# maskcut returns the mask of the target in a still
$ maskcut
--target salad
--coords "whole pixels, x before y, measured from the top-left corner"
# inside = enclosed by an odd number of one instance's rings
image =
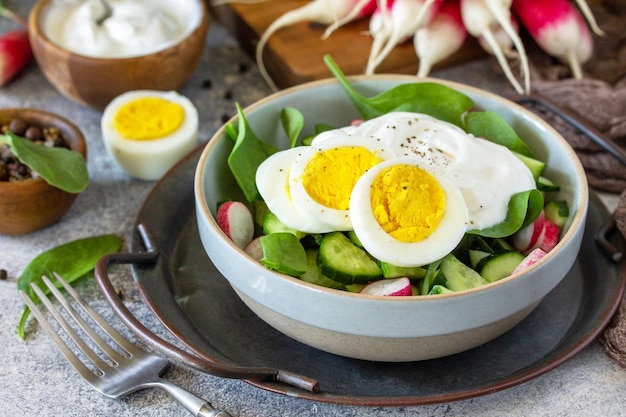
[[[365,294],[402,296],[440,294],[482,286],[513,274],[538,261],[556,245],[570,213],[566,202],[549,198],[560,187],[542,175],[546,164],[537,158],[509,124],[494,111],[476,111],[469,97],[447,86],[426,82],[399,85],[374,97],[366,98],[355,90],[329,56],[325,62],[363,118],[346,127],[318,124],[313,135],[302,137],[305,116],[294,107],[281,110],[280,119],[290,142],[289,149],[279,150],[257,137],[238,105],[238,125],[228,125],[225,130],[235,143],[227,162],[247,201],[228,201],[218,206],[217,223],[235,243],[268,268],[322,286]]]

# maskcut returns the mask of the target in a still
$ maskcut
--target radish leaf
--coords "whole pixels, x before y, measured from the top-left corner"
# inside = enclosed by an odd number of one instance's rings
[[[262,247],[263,253],[262,263],[269,269],[295,277],[302,275],[308,268],[307,258],[304,248],[297,237],[293,233],[285,232],[277,232],[261,237],[260,242]]]

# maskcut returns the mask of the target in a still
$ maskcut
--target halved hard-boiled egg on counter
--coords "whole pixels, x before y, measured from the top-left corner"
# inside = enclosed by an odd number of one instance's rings
[[[442,258],[456,247],[467,231],[497,225],[506,219],[509,202],[514,194],[535,188],[535,179],[525,164],[505,147],[473,136],[454,125],[423,114],[404,112],[394,112],[359,124],[325,132],[316,137],[310,146],[297,147],[274,154],[259,167],[256,177],[258,190],[270,210],[287,226],[308,233],[322,233],[353,230],[363,247],[378,260],[399,266],[423,266]]]
[[[103,140],[108,151],[124,171],[135,178],[146,180],[158,180],[177,162],[196,146],[198,135],[198,113],[192,102],[187,98],[174,91],[137,90],[127,92],[117,97],[105,108],[101,122]]]

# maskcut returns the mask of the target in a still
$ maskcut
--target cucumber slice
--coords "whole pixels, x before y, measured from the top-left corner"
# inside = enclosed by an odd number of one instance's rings
[[[546,165],[546,163],[537,159],[515,152],[513,152],[529,169],[533,175],[534,179],[537,180],[541,175]]]
[[[482,259],[475,268],[487,282],[494,282],[510,275],[515,268],[525,259],[524,255],[519,252],[513,250],[510,251],[493,254]]]
[[[374,279],[379,279],[382,275],[382,271],[377,262],[370,257],[367,252],[353,244],[342,232],[331,232],[323,237],[320,247],[317,260],[323,274],[329,278],[346,284],[357,283],[366,283]]]
[[[560,190],[560,186],[547,178],[543,177],[544,176],[539,176],[536,181],[537,190],[547,192],[558,191]]]
[[[435,285],[431,290],[429,293],[429,295],[445,294],[450,293],[452,293],[455,292],[449,289],[444,286],[440,285]]]
[[[422,267],[403,267],[390,264],[386,262],[381,262],[380,266],[384,278],[392,278],[407,277],[411,279],[419,279],[423,278],[426,274],[426,269]]]
[[[560,200],[551,200],[545,205],[544,210],[545,218],[553,222],[562,230],[569,217],[569,207],[566,201]]]
[[[482,259],[493,254],[494,253],[490,251],[488,252],[480,250],[473,250],[473,249],[468,251],[469,256],[470,264],[474,269]]]
[[[444,286],[451,291],[460,291],[484,285],[488,283],[481,275],[471,268],[464,264],[451,254],[445,256],[440,266],[440,272],[445,276],[445,283],[437,283]]]
[[[515,251],[514,247],[505,240],[501,238],[495,238],[490,244],[490,246],[494,254],[496,254],[504,252]]]
[[[346,288],[344,284],[333,280],[323,275],[317,264],[318,249],[309,248],[311,249],[306,249],[306,257],[308,268],[299,278],[304,281],[329,288],[332,288],[341,290],[345,290]]]

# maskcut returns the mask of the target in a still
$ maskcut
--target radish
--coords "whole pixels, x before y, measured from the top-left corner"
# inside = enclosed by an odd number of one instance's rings
[[[535,264],[548,253],[540,248],[537,248],[532,250],[512,272],[511,275],[518,273]]]
[[[250,211],[246,205],[241,202],[235,201],[229,201],[220,205],[217,212],[217,220],[218,224],[222,230],[239,248],[244,249],[252,241],[254,233],[254,225],[253,218]]]
[[[505,57],[513,59],[519,58],[519,54],[517,53],[511,40],[508,35],[502,27],[503,26],[498,25],[493,31],[493,36],[503,53]],[[493,55],[493,51],[484,38],[481,35],[478,40],[479,45],[487,52]],[[519,32],[519,24],[517,20],[514,15],[511,15],[511,24],[516,32]]]
[[[351,11],[341,18],[332,23],[326,30],[323,35],[321,39],[326,39],[336,30],[340,27],[352,21],[366,17],[371,16],[376,8],[377,4],[377,0],[358,0]]]
[[[543,0],[514,0],[512,7],[522,23],[539,46],[547,53],[557,58],[570,67],[574,79],[582,79],[582,64],[590,59],[593,51],[593,43],[591,33],[583,18],[576,8],[567,0],[553,0],[548,2]]]
[[[537,241],[531,249],[539,248],[546,252],[551,251],[557,244],[559,240],[560,229],[555,223],[551,221],[546,219],[544,222],[544,227]]]
[[[537,242],[544,228],[545,218],[544,210],[542,210],[538,217],[530,224],[522,229],[518,230],[512,237],[512,244],[517,250],[523,253],[531,249]]]
[[[419,60],[419,67],[417,72],[417,76],[424,77],[428,75],[433,65],[452,55],[462,47],[467,37],[467,32],[463,24],[461,16],[459,0],[446,0],[439,11],[429,23],[415,32],[414,39],[414,47]]]
[[[3,7],[2,1],[0,1],[0,15],[10,19],[23,26],[23,28],[4,33],[0,38],[0,87],[6,84],[16,76],[28,63],[32,58],[32,51],[28,37],[27,26],[27,21],[12,11]]]
[[[383,296],[412,296],[411,281],[406,277],[400,277],[402,278],[388,279],[384,279],[372,282],[363,287],[360,293],[363,294]]]
[[[510,9],[512,0],[461,0],[461,12],[463,21],[468,33],[477,38],[482,37],[493,53],[508,80],[519,94],[530,93],[530,80],[528,60],[522,41],[517,33],[511,23],[511,13]],[[524,87],[523,89],[512,73],[505,56],[501,48],[495,38],[493,32],[499,25],[508,36],[518,52],[522,70],[522,75],[524,79]]]
[[[372,33],[374,37],[374,43],[367,63],[366,74],[373,74],[375,70],[397,45],[414,36],[415,32],[429,22],[439,9],[443,0],[391,0],[382,2],[382,7],[388,6],[384,9],[379,8],[379,18],[382,19],[380,31]]]
[[[32,57],[32,52],[28,37],[28,32],[24,29],[13,30],[0,36],[0,87],[6,84],[14,78],[30,61]]]
[[[258,236],[260,237],[255,238],[249,243],[245,246],[244,250],[249,256],[258,261],[260,261],[263,257],[263,253],[261,243],[260,241],[262,236]]]
[[[328,25],[335,24],[340,21],[343,24],[348,16],[356,18],[360,13],[354,13],[354,9],[361,8],[361,11],[366,10],[369,2],[362,0],[314,0],[301,7],[289,11],[282,15],[271,23],[271,24],[264,32],[260,38],[256,48],[256,56],[257,64],[262,75],[270,87],[274,90],[279,90],[267,71],[263,62],[263,50],[269,39],[275,32],[282,28],[299,22],[308,21]]]

